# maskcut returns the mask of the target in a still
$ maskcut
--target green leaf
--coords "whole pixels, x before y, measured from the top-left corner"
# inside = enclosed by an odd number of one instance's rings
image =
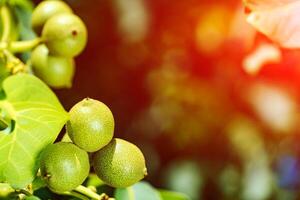
[[[164,190],[159,190],[160,194],[162,198],[162,200],[190,200],[190,198],[186,195],[182,193],[170,191]]]
[[[13,6],[17,6],[21,7],[26,10],[31,11],[33,10],[33,2],[30,0],[9,0],[9,4]]]
[[[139,182],[132,186],[125,188],[119,188],[115,190],[115,196],[116,200],[142,200],[140,199],[147,200],[162,200],[159,194],[149,183],[145,182],[141,181],[143,182]]]
[[[20,40],[30,40],[35,38],[36,36],[34,32],[31,27],[31,15],[33,10],[33,6],[31,1],[19,0],[14,0],[15,4],[15,5],[13,8],[14,13],[17,19],[17,27],[15,27],[15,32],[19,33]],[[30,52],[25,52],[21,54],[21,58],[25,63],[30,57]]]
[[[29,3],[27,4],[23,3],[25,4],[16,4],[18,5],[12,8],[15,10],[13,10],[16,17],[17,18],[18,26],[16,31],[20,33],[20,39],[23,40],[29,40],[35,38],[36,36],[32,29],[31,28],[31,16],[33,8],[32,7]]]
[[[25,200],[41,200],[39,197],[35,196],[28,196],[23,199]]]
[[[43,187],[46,187],[46,183],[45,179],[40,176],[38,176],[33,180],[32,185],[32,190],[34,191],[39,189]]]
[[[3,118],[12,120],[11,133],[3,131],[0,132],[0,182],[8,182],[15,188],[23,188],[34,180],[39,166],[39,155],[46,146],[54,142],[62,128],[68,119],[68,115],[53,92],[40,80],[32,75],[24,74],[11,76],[4,80],[3,87],[5,94],[5,98],[0,101],[0,113]]]

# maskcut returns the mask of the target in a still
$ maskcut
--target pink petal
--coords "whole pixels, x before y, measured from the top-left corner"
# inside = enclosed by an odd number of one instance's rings
[[[247,17],[247,21],[253,26],[260,32],[261,32],[277,43],[281,46],[287,48],[300,48],[300,1],[294,1],[280,6],[267,9],[263,9],[253,10]],[[270,0],[264,2],[280,2],[278,1],[274,1]]]
[[[248,8],[253,11],[269,9],[269,8],[280,7],[285,5],[289,3],[296,2],[299,0],[244,0],[244,5]]]

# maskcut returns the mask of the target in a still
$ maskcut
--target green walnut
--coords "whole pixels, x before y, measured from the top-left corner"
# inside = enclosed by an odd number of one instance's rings
[[[37,68],[41,68],[47,65],[47,60],[49,55],[49,51],[45,44],[40,44],[32,51],[31,56],[31,63],[33,67]]]
[[[65,3],[63,1],[55,0],[50,0],[46,1],[43,1],[39,4],[37,6],[34,10],[32,14],[31,23],[31,25],[35,32],[39,35],[41,34],[43,27],[47,20],[56,15],[56,14],[67,13],[72,13],[72,11],[70,7]]]
[[[44,81],[45,83],[54,88],[69,88],[72,86],[72,82],[75,72],[75,63],[73,58],[68,58],[56,56],[53,56],[49,55],[49,51],[45,45],[39,45],[38,47],[33,50],[31,57],[32,68],[35,75]]]
[[[143,154],[138,147],[131,143],[121,139],[116,138],[112,140],[109,144],[95,153],[93,157],[93,167],[96,173],[100,179],[108,185],[118,188],[124,188],[132,185],[144,178],[147,174],[147,171]]]
[[[89,152],[94,152],[100,149],[109,143],[113,137],[114,131],[114,120],[113,115],[109,108],[103,103],[97,100],[86,98],[74,105],[69,112],[70,119],[67,123],[66,128],[67,132],[74,143],[81,148]]]
[[[56,193],[60,193],[71,190],[82,184],[87,177],[90,171],[89,158],[87,153],[72,143],[60,142],[59,143],[51,144],[42,152],[40,165],[41,173],[42,177],[44,178],[49,189]]]
[[[87,41],[87,30],[84,24],[80,18],[73,14],[63,13],[65,14],[58,14],[50,18],[46,23],[43,29],[42,34],[42,38],[44,39],[47,46],[50,52],[50,54],[60,56],[68,57],[72,57],[76,56],[81,53],[86,45]]]

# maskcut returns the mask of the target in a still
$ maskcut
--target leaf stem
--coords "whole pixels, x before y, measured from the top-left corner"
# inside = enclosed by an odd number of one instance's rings
[[[79,186],[73,190],[77,192],[78,192],[94,200],[107,200],[110,198],[104,193],[103,193],[100,195],[94,192],[90,189],[84,186],[81,185]]]
[[[28,51],[35,47],[42,42],[42,39],[40,38],[36,38],[31,40],[25,41],[15,41],[13,42],[9,41],[11,32],[12,30],[12,19],[11,12],[8,6],[7,5],[3,5],[0,9],[0,15],[2,20],[3,32],[0,41],[0,50],[6,50],[6,49],[12,52],[13,53],[19,53],[23,52]]]
[[[19,53],[28,51],[40,44],[43,40],[40,38],[35,38],[35,39],[24,41],[19,41],[11,42],[8,47],[9,50],[13,53]]]
[[[8,42],[11,30],[11,16],[9,8],[5,5],[4,4],[1,8],[1,16],[3,24],[3,33],[1,39],[2,42]]]

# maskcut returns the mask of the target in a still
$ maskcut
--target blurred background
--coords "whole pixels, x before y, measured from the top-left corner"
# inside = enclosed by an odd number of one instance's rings
[[[246,11],[239,0],[187,0],[181,1],[159,0],[66,0],[87,25],[89,34],[88,44],[85,50],[76,60],[77,67],[72,89],[55,90],[67,110],[79,101],[86,97],[98,99],[110,107],[114,115],[116,123],[115,136],[127,139],[141,148],[146,158],[150,175],[145,179],[156,187],[185,192],[195,200],[260,200],[269,199],[288,200],[299,199],[300,177],[299,113],[300,97],[300,51],[280,49],[246,23],[245,16]]]

